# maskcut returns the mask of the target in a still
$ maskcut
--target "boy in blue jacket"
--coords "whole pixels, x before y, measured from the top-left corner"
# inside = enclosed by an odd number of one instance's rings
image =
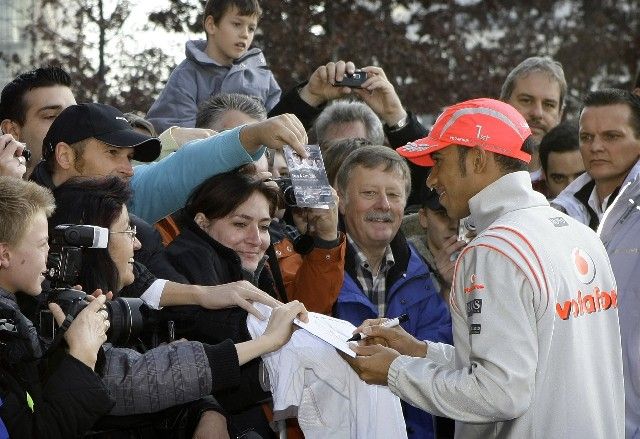
[[[172,126],[194,127],[198,105],[211,96],[220,93],[240,93],[258,97],[269,111],[279,101],[281,90],[267,65],[262,51],[257,48],[250,49],[262,10],[257,0],[208,0],[205,6],[203,24],[207,39],[187,41],[185,50],[186,58],[172,73],[165,88],[150,109],[147,115],[148,119],[159,133]]]

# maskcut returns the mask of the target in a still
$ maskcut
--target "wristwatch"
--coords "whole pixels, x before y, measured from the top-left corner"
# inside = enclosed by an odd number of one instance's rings
[[[398,122],[391,126],[387,125],[387,130],[390,132],[394,132],[398,131],[403,128],[407,125],[409,120],[409,117],[408,112],[403,118],[398,121]]]

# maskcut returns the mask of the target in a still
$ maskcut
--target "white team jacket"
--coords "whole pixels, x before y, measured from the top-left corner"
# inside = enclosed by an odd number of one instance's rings
[[[622,438],[624,433],[624,397],[616,286],[605,248],[592,230],[549,206],[545,197],[532,190],[528,172],[517,172],[506,175],[484,189],[469,201],[470,209],[479,234],[463,251],[457,261],[451,297],[452,316],[455,347],[430,343],[426,358],[399,357],[392,363],[389,373],[389,388],[403,399],[432,413],[456,419],[456,438]]]
[[[290,341],[277,351],[262,356],[269,375],[269,380],[274,402],[274,420],[296,416],[306,439],[370,439],[381,438],[406,439],[407,434],[400,401],[387,387],[366,384],[338,354],[335,348],[306,331],[300,330],[294,332]],[[261,321],[249,314],[247,321],[248,329],[254,339],[263,333],[268,321]],[[272,309],[258,303],[253,303],[263,315],[269,315]]]

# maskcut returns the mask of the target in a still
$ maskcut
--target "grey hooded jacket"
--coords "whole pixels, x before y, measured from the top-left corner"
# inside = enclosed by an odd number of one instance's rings
[[[163,91],[149,110],[147,117],[159,133],[172,126],[194,127],[198,105],[213,95],[221,93],[239,93],[258,97],[269,111],[280,100],[281,90],[267,64],[262,51],[257,48],[250,49],[230,66],[219,65],[205,53],[206,40],[187,41],[185,51],[186,59],[174,69]]]

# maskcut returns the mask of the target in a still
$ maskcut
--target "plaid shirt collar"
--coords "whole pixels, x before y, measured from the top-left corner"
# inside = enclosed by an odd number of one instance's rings
[[[390,245],[387,245],[377,275],[374,276],[369,263],[364,253],[356,243],[347,235],[347,240],[349,245],[353,248],[357,279],[363,289],[363,292],[377,308],[379,317],[384,317],[386,309],[386,277],[389,270],[395,263],[395,260]]]

